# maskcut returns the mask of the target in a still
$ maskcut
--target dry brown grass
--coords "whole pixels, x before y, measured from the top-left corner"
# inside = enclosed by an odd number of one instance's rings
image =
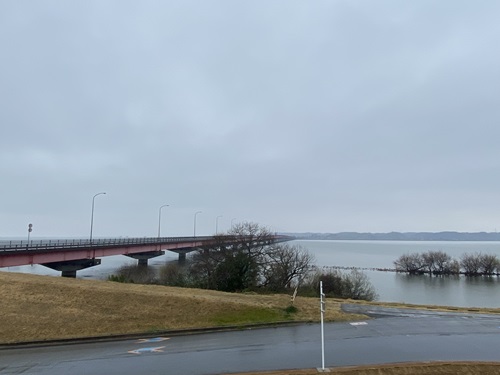
[[[496,375],[500,374],[500,363],[492,362],[458,362],[446,363],[411,363],[393,364],[373,366],[362,366],[339,368],[332,368],[330,373],[334,374],[357,375]],[[275,371],[269,372],[251,373],[237,374],[240,375],[311,375],[319,373],[317,369],[305,369],[303,370]]]
[[[286,295],[266,295],[225,293],[205,290],[148,285],[125,284],[105,281],[73,279],[57,277],[0,272],[0,343],[5,343],[138,333],[180,329],[211,327],[223,325],[272,322],[289,320],[304,321],[317,321],[319,317],[319,304],[316,298],[296,298],[295,305],[299,312],[290,316],[283,311],[289,305],[290,297]],[[326,319],[332,321],[359,319],[363,316],[349,315],[341,312],[339,302],[330,301]]]

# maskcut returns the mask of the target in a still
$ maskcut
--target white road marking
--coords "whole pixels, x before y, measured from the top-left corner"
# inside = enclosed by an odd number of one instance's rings
[[[149,343],[160,342],[164,341],[169,340],[169,338],[163,337],[155,337],[157,338],[144,339],[140,339],[136,342],[139,343]]]
[[[128,353],[135,354],[150,353],[154,353],[163,352],[163,348],[165,348],[165,346],[160,346],[162,347],[156,347],[142,348],[130,351],[128,351]]]

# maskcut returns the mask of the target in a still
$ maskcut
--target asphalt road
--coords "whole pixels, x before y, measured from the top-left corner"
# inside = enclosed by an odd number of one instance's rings
[[[0,350],[0,374],[78,375],[83,374],[158,374],[181,375],[216,374],[246,371],[321,367],[320,325],[316,324],[298,326],[179,336],[152,339],[10,349]],[[358,322],[325,324],[325,349],[326,367],[411,361],[460,360],[500,361],[500,316],[428,312],[345,305],[346,310],[373,314],[373,319]]]

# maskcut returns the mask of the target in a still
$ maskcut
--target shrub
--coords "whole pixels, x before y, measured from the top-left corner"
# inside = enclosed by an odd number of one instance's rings
[[[119,268],[116,275],[114,277],[121,282],[133,283],[142,284],[153,284],[157,282],[156,275],[154,270],[148,267],[135,265],[126,265]]]
[[[126,282],[125,277],[122,275],[115,275],[113,274],[108,276],[108,281],[116,282],[120,282],[122,283]]]
[[[328,272],[317,272],[309,282],[309,287],[314,289],[317,291],[316,295],[319,295],[319,283],[322,282],[323,292],[327,297],[344,298],[348,298],[358,300],[364,300],[371,301],[377,299],[378,296],[374,287],[367,276],[361,271],[355,269],[348,273],[343,273],[337,270],[333,270]]]
[[[343,274],[342,278],[343,280],[343,289],[344,298],[349,298],[357,300],[364,300],[371,301],[377,299],[378,296],[374,288],[366,274],[360,271],[353,269],[350,274]]]
[[[178,287],[187,287],[191,286],[191,281],[189,275],[185,266],[178,263],[168,263],[160,268],[159,273],[159,283],[163,285],[173,286]]]

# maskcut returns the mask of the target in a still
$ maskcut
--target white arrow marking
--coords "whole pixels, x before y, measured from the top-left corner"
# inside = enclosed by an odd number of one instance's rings
[[[128,353],[135,354],[150,353],[154,353],[163,352],[163,350],[162,349],[166,347],[164,346],[160,346],[162,347],[156,347],[142,348],[130,351],[128,351]]]
[[[170,338],[160,337],[155,337],[157,338],[145,339],[140,339],[136,342],[139,343],[147,343],[160,342],[168,340]]]

